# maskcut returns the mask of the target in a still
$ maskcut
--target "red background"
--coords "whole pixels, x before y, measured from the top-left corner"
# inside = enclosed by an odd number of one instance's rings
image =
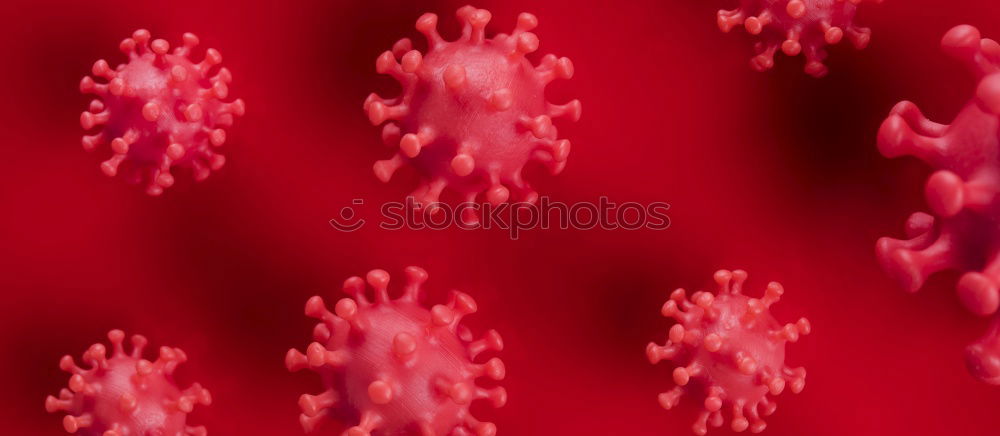
[[[179,375],[182,385],[197,379],[214,392],[215,404],[197,409],[190,422],[207,425],[212,434],[299,435],[296,397],[321,388],[312,373],[287,374],[282,362],[287,348],[306,346],[312,322],[301,314],[305,299],[317,293],[335,301],[345,277],[384,267],[400,279],[402,267],[413,263],[428,268],[435,297],[454,287],[474,295],[481,311],[466,320],[478,333],[493,326],[505,337],[510,404],[497,411],[476,407],[480,417],[497,422],[502,434],[688,434],[695,412],[693,400],[671,413],[659,409],[655,394],[671,388],[670,364],[648,365],[643,350],[649,340],[663,341],[668,325],[658,310],[672,288],[706,286],[717,268],[746,268],[752,292],[761,292],[768,280],[781,281],[788,292],[774,311],[781,322],[809,316],[814,333],[788,349],[788,364],[809,369],[807,388],[800,395],[781,394],[767,435],[995,435],[1000,427],[1000,389],[979,383],[965,372],[961,350],[986,329],[986,321],[966,314],[953,294],[955,274],[937,276],[916,296],[904,294],[880,271],[873,254],[877,236],[901,236],[906,215],[923,207],[922,186],[929,169],[915,160],[887,161],[875,149],[876,128],[896,100],[915,100],[932,119],[948,122],[972,94],[973,78],[938,49],[939,37],[954,24],[974,24],[988,36],[1000,37],[1000,14],[991,0],[892,0],[862,9],[859,21],[875,30],[872,45],[861,53],[844,45],[831,51],[831,76],[818,81],[801,73],[802,60],[779,57],[776,70],[763,75],[748,70],[751,40],[743,31],[723,35],[715,26],[715,11],[736,1],[480,1],[494,13],[490,32],[511,30],[517,13],[528,10],[539,16],[542,50],[573,58],[578,75],[549,88],[554,102],[578,96],[584,103],[584,121],[559,128],[574,143],[569,165],[561,177],[535,179],[541,192],[561,201],[666,201],[673,226],[665,231],[532,231],[512,242],[503,231],[382,231],[371,225],[355,233],[336,232],[326,223],[355,197],[374,205],[408,194],[413,177],[380,185],[371,173],[371,163],[389,155],[360,108],[370,90],[394,91],[394,81],[374,73],[374,59],[401,36],[418,36],[412,24],[423,11],[438,12],[445,34],[455,36],[457,2],[364,1],[226,2],[176,0],[168,2],[14,1],[0,5],[3,97],[0,101],[0,321],[0,414],[4,434],[61,435],[60,418],[44,413],[43,398],[67,383],[56,365],[61,354],[78,354],[113,327],[146,334],[155,345],[181,346],[191,357]],[[116,44],[141,26],[176,44],[184,30],[198,34],[205,45],[218,48],[235,77],[231,95],[245,98],[249,110],[228,136],[227,167],[197,187],[183,182],[158,199],[98,172],[99,157],[80,150],[78,117],[89,98],[78,94],[78,82],[97,58],[122,61]]]

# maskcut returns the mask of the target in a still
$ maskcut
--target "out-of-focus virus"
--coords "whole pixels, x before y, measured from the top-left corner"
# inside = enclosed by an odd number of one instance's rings
[[[403,90],[399,98],[385,99],[373,93],[365,101],[364,108],[374,126],[385,123],[382,133],[383,142],[399,150],[391,159],[378,161],[374,166],[375,176],[386,183],[401,166],[408,164],[416,168],[422,181],[412,195],[419,205],[436,203],[446,186],[473,203],[481,193],[493,205],[513,199],[533,203],[538,195],[521,176],[528,161],[537,161],[546,165],[553,175],[564,170],[570,149],[570,141],[558,138],[553,118],[561,117],[576,121],[581,115],[581,104],[577,99],[561,106],[545,100],[545,87],[554,80],[572,78],[574,70],[571,60],[548,54],[535,67],[525,56],[539,49],[539,39],[532,31],[538,24],[536,16],[526,13],[520,14],[512,34],[500,34],[491,39],[485,37],[485,28],[492,16],[488,11],[465,5],[456,12],[463,25],[462,37],[452,42],[445,41],[437,31],[438,15],[428,13],[417,19],[416,28],[427,37],[428,47],[426,55],[413,49],[410,39],[402,39],[376,59],[376,68],[379,73],[390,75],[401,83]],[[475,221],[474,210],[468,209],[468,220]]]
[[[859,4],[865,0],[741,0],[738,9],[717,11],[718,25],[723,32],[728,32],[734,27],[742,25],[748,33],[758,36],[759,40],[755,46],[756,56],[751,59],[751,67],[758,71],[765,71],[773,67],[775,54],[779,49],[788,56],[796,56],[803,52],[806,58],[805,73],[820,78],[829,72],[823,62],[827,55],[825,46],[837,44],[845,37],[858,49],[863,49],[869,44],[871,33],[870,29],[857,26],[853,21]],[[882,0],[867,0],[879,4]]]
[[[79,367],[71,356],[67,355],[60,360],[60,369],[70,373],[69,388],[62,389],[58,397],[50,396],[45,401],[46,410],[51,413],[62,411],[67,413],[63,421],[66,432],[89,436],[144,436],[151,435],[174,436],[205,436],[207,432],[204,426],[195,427],[186,425],[187,416],[197,404],[207,405],[211,403],[210,392],[196,383],[183,391],[173,382],[173,374],[178,366],[187,360],[186,354],[178,348],[160,347],[158,360],[152,362],[143,358],[143,351],[149,341],[141,335],[132,335],[132,352],[126,353],[123,347],[125,332],[113,329],[107,334],[112,346],[112,354],[108,358],[106,346],[99,343],[92,345],[83,355],[83,362],[91,367],[87,369]]]
[[[382,270],[371,270],[365,279],[353,276],[344,282],[344,291],[354,297],[340,299],[331,313],[322,298],[316,295],[307,301],[305,315],[321,320],[313,331],[314,340],[303,353],[291,348],[285,357],[289,371],[310,369],[320,374],[326,387],[325,391],[317,395],[301,395],[299,402],[302,411],[300,422],[306,432],[311,432],[327,417],[354,424],[344,434],[350,436],[377,434],[471,435],[492,436],[497,432],[494,423],[478,421],[470,412],[470,402],[481,399],[489,400],[495,408],[506,404],[507,394],[503,387],[486,388],[476,385],[476,379],[483,377],[501,381],[505,375],[505,366],[496,356],[481,364],[473,362],[481,353],[502,350],[503,343],[499,334],[492,329],[475,341],[471,331],[460,324],[463,317],[477,311],[477,305],[470,296],[454,290],[447,305],[435,305],[428,311],[419,301],[427,274],[422,268],[409,267],[405,270],[407,278],[401,297],[391,300],[388,292],[389,274]],[[374,303],[366,295],[366,282],[374,291]]]
[[[120,48],[128,57],[128,62],[112,69],[106,60],[98,60],[91,69],[95,77],[85,76],[80,83],[81,92],[98,96],[81,115],[81,125],[86,131],[102,126],[100,132],[83,136],[82,144],[85,150],[94,151],[102,144],[109,144],[112,155],[100,165],[102,170],[108,176],[122,175],[129,183],[144,184],[147,194],[158,195],[174,184],[173,166],[191,169],[195,180],[202,181],[225,164],[225,158],[216,150],[226,142],[226,128],[232,126],[235,117],[244,115],[245,107],[242,99],[224,103],[232,77],[228,68],[214,68],[222,62],[221,54],[215,49],[207,49],[203,61],[196,63],[189,58],[200,40],[190,32],[183,35],[183,44],[171,52],[169,43],[161,39],[151,40],[150,31],[139,30],[120,44]],[[107,83],[98,83],[102,78]]]
[[[1000,93],[1000,43],[983,37],[973,26],[963,25],[951,29],[942,39],[942,46],[947,53],[967,64],[977,76],[978,84],[974,97],[966,104],[951,124],[939,124],[926,118],[913,102],[903,101],[897,104],[882,125],[878,137],[879,150],[886,157],[915,156],[937,169],[925,185],[925,197],[934,216],[921,212],[912,214],[906,224],[906,240],[883,237],[877,243],[878,257],[883,266],[907,291],[914,292],[921,288],[928,276],[943,269],[965,271],[957,285],[957,293],[965,307],[974,314],[982,316],[995,315],[1000,305],[1000,205]],[[1000,318],[995,318],[986,336],[968,347],[966,353],[967,366],[975,376],[989,383],[1000,384]]]
[[[781,326],[768,310],[784,292],[780,284],[771,281],[762,298],[752,298],[742,294],[742,286],[747,277],[747,272],[720,270],[713,277],[719,288],[716,294],[699,290],[688,299],[685,289],[676,289],[662,308],[662,315],[678,321],[671,327],[665,345],[649,343],[646,351],[650,362],[655,364],[665,359],[674,362],[673,379],[677,386],[659,395],[659,404],[668,410],[676,406],[684,393],[703,401],[704,408],[693,426],[694,434],[705,435],[709,425],[719,427],[724,423],[723,410],[731,410],[731,429],[740,433],[748,429],[755,433],[763,431],[766,426],[762,416],[772,415],[777,406],[767,395],[779,395],[788,386],[793,393],[798,393],[804,388],[806,372],[804,368],[790,368],[785,365],[785,344],[811,332],[807,318]]]

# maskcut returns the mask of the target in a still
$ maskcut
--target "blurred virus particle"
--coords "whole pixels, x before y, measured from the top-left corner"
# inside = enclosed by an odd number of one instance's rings
[[[98,60],[92,68],[93,77],[85,76],[80,83],[81,93],[97,95],[80,118],[82,129],[89,130],[102,125],[100,132],[82,137],[84,150],[93,151],[100,145],[109,144],[112,154],[101,166],[101,170],[110,177],[120,174],[130,183],[143,184],[149,195],[159,195],[175,182],[170,168],[177,166],[190,169],[196,181],[204,180],[212,172],[222,168],[226,159],[215,150],[226,142],[226,128],[233,124],[234,118],[244,114],[245,106],[242,99],[224,103],[232,76],[227,68],[214,69],[223,61],[220,52],[209,48],[200,64],[189,59],[200,39],[188,32],[183,35],[183,45],[170,52],[170,43],[161,39],[151,40],[150,31],[139,30],[120,43],[120,48],[130,59],[113,70],[106,60]],[[108,83],[97,83],[102,78]]]
[[[806,58],[805,72],[815,77],[823,77],[829,71],[823,62],[827,55],[825,46],[837,44],[845,37],[858,49],[863,49],[869,44],[871,33],[870,29],[856,26],[853,22],[859,4],[865,0],[740,0],[740,7],[733,10],[720,10],[717,15],[718,25],[723,32],[728,32],[736,26],[742,25],[748,33],[758,36],[760,40],[755,45],[756,56],[751,59],[751,67],[757,71],[766,71],[773,67],[775,54],[779,48],[787,56],[796,56],[803,52]],[[867,0],[878,4],[883,0]]]
[[[401,83],[403,90],[399,98],[385,99],[373,93],[365,101],[364,108],[373,125],[385,124],[382,133],[383,142],[399,150],[391,159],[378,161],[374,166],[375,176],[386,183],[405,163],[414,166],[420,177],[420,185],[412,194],[418,204],[427,205],[437,202],[445,186],[462,195],[465,201],[474,202],[481,193],[494,206],[512,199],[533,203],[539,195],[523,179],[522,171],[529,161],[541,162],[555,175],[564,169],[570,149],[570,141],[558,138],[552,119],[560,117],[575,121],[580,118],[582,107],[577,99],[561,106],[547,102],[544,95],[546,86],[555,79],[570,79],[575,69],[569,59],[546,54],[536,68],[525,56],[539,49],[539,39],[531,30],[538,26],[537,17],[528,13],[521,13],[512,34],[500,34],[491,39],[485,38],[485,28],[491,19],[490,12],[465,5],[456,12],[463,25],[462,36],[456,41],[446,42],[437,31],[438,15],[427,13],[417,20],[416,29],[425,35],[429,45],[426,55],[413,49],[410,39],[402,39],[376,59],[378,73],[390,75]],[[469,221],[476,221],[474,210],[467,208]]]
[[[776,410],[776,404],[767,398],[767,394],[778,395],[788,386],[793,393],[800,393],[805,386],[805,368],[789,368],[785,366],[785,342],[794,342],[811,331],[807,318],[781,326],[769,312],[769,308],[779,300],[784,291],[780,284],[771,281],[760,300],[742,294],[742,286],[748,274],[741,270],[732,271],[720,270],[713,277],[719,288],[716,294],[702,291],[694,292],[689,300],[684,289],[676,289],[662,308],[661,313],[678,321],[670,329],[665,345],[647,344],[647,355],[651,363],[655,364],[666,358],[674,363],[673,378],[677,386],[659,395],[660,406],[668,410],[676,406],[684,393],[703,400],[704,408],[693,426],[694,434],[705,435],[709,424],[717,428],[723,424],[723,409],[732,411],[731,429],[739,433],[748,429],[755,433],[763,431],[767,425],[760,416],[769,416]]]
[[[499,358],[493,357],[481,365],[473,362],[481,353],[501,351],[504,343],[496,331],[490,330],[480,339],[474,341],[471,331],[460,324],[463,317],[477,311],[477,305],[470,296],[454,290],[447,305],[434,305],[429,311],[418,303],[427,274],[422,268],[409,267],[405,270],[407,278],[400,298],[391,300],[388,293],[389,274],[382,270],[373,270],[367,274],[367,283],[374,291],[374,303],[366,295],[365,279],[353,276],[344,282],[344,291],[354,297],[340,299],[331,313],[322,298],[316,295],[307,301],[305,315],[321,320],[314,329],[314,340],[303,353],[291,348],[286,356],[286,366],[293,372],[308,368],[321,374],[327,390],[319,395],[302,395],[299,401],[302,412],[300,422],[306,432],[312,432],[325,417],[356,423],[343,434],[350,436],[377,434],[469,435],[490,436],[496,434],[496,425],[479,421],[470,413],[470,402],[481,399],[489,400],[494,407],[503,407],[508,397],[503,387],[484,388],[476,384],[476,378],[485,377],[498,381],[505,377],[505,366]]]
[[[204,426],[192,427],[186,424],[187,415],[198,404],[207,405],[211,403],[210,392],[196,383],[181,391],[173,381],[173,374],[178,366],[187,360],[186,354],[178,348],[161,347],[157,361],[151,362],[143,358],[143,351],[149,341],[141,335],[132,335],[132,353],[126,353],[123,348],[125,333],[120,330],[112,330],[107,334],[114,351],[109,359],[105,345],[99,343],[92,345],[83,355],[84,362],[90,365],[90,369],[80,368],[68,354],[60,360],[60,369],[72,374],[69,381],[69,389],[62,389],[58,397],[50,396],[45,401],[46,410],[51,413],[61,410],[69,414],[63,420],[65,430],[70,433],[98,436],[177,436],[190,435],[203,436],[208,434]]]
[[[909,292],[916,292],[930,275],[942,270],[955,270],[964,272],[957,284],[957,293],[964,306],[974,314],[985,317],[996,314],[1000,303],[1000,186],[1000,127],[1000,44],[993,40],[981,37],[977,28],[962,24],[947,32],[941,43],[946,53],[966,63],[975,73],[979,82],[974,97],[967,103],[950,125],[936,123],[926,118],[913,102],[903,101],[895,106],[879,130],[878,145],[881,154],[890,158],[906,155],[915,156],[936,169],[925,185],[925,196],[933,215],[921,212],[911,214],[904,229],[908,239],[901,240],[884,237],[877,242],[877,255],[883,267]],[[1000,318],[995,317],[987,335],[966,348],[966,362],[972,374],[990,384],[1000,384]]]

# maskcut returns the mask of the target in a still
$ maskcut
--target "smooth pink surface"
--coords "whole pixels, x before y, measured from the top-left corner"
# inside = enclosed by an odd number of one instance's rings
[[[921,211],[911,215],[906,224],[907,240],[882,237],[877,244],[877,254],[882,265],[907,291],[916,292],[931,274],[944,270],[957,270],[963,273],[956,286],[959,299],[972,314],[982,317],[994,316],[1000,306],[1000,200],[1000,69],[1000,43],[982,36],[976,27],[961,25],[948,31],[940,42],[946,52],[967,64],[973,71],[978,81],[974,97],[965,105],[951,124],[935,123],[924,116],[914,103],[908,101],[898,102],[880,128],[878,145],[882,154],[889,158],[907,155],[918,157],[936,169],[924,186],[927,202],[935,217]],[[994,317],[994,326],[983,336],[966,349],[966,361],[970,371],[985,382],[1000,386],[1000,318]]]
[[[503,362],[495,357],[481,363],[475,361],[485,352],[490,354],[503,350],[503,341],[495,330],[490,330],[480,339],[473,339],[471,330],[461,324],[464,317],[478,311],[477,303],[469,295],[453,290],[446,305],[436,304],[428,309],[423,306],[424,286],[429,274],[420,267],[405,268],[405,282],[397,296],[389,293],[390,276],[385,270],[371,270],[364,279],[355,275],[344,282],[344,292],[351,296],[338,300],[333,311],[329,310],[321,297],[315,295],[306,303],[305,314],[320,321],[313,329],[313,340],[304,353],[292,348],[286,355],[286,367],[294,372],[309,368],[321,375],[326,390],[317,395],[304,394],[298,401],[302,411],[300,422],[306,432],[312,432],[329,420],[346,435],[361,436],[372,434],[422,434],[494,436],[497,432],[495,423],[478,421],[469,411],[472,401],[487,400],[495,407],[502,407],[508,400],[504,387],[485,388],[477,385],[477,379],[503,380],[506,371]]]
[[[466,2],[304,0],[293,3],[232,1],[102,2],[13,0],[0,3],[4,96],[0,101],[0,293],[3,431],[15,435],[63,435],[58,416],[46,413],[40,402],[66,385],[57,360],[121,325],[185,350],[192,358],[176,372],[179,386],[198,380],[213,391],[213,406],[196,408],[189,421],[208,427],[212,435],[300,435],[298,396],[320,389],[315,377],[287,373],[283,360],[289,346],[304,346],[314,321],[301,314],[309,296],[338,293],[344,278],[378,266],[392,272],[416,263],[428,269],[442,286],[430,286],[429,301],[441,301],[450,286],[475,296],[482,310],[468,319],[470,329],[502,331],[510,402],[502,409],[473,410],[478,418],[497,423],[502,435],[607,434],[686,435],[701,406],[687,402],[667,413],[655,401],[672,379],[670,365],[650,365],[643,351],[648,341],[661,341],[668,325],[658,310],[677,286],[706,289],[715,269],[740,267],[752,272],[748,286],[759,291],[770,279],[784,284],[789,296],[771,310],[779,321],[808,316],[814,333],[785,351],[787,361],[810,370],[807,389],[780,401],[780,410],[768,418],[766,436],[996,435],[1000,391],[970,376],[961,358],[966,344],[983,334],[988,321],[971,317],[954,296],[955,273],[932,277],[918,296],[906,294],[880,268],[871,247],[880,236],[896,234],[909,213],[927,207],[921,190],[930,168],[915,159],[885,159],[876,148],[877,129],[896,102],[914,100],[932,119],[949,120],[967,103],[977,84],[963,67],[939,53],[940,36],[959,23],[975,24],[984,35],[1000,35],[994,0],[907,0],[862,8],[859,17],[875,34],[866,51],[839,45],[830,51],[831,74],[819,81],[802,73],[797,59],[779,59],[772,72],[757,74],[746,65],[753,38],[718,32],[714,14],[736,2],[642,0],[587,3],[566,0],[478,2],[495,17],[489,31],[506,31],[525,10],[540,18],[541,52],[554,51],[575,61],[574,80],[553,82],[546,96],[556,103],[578,98],[588,104],[583,120],[559,128],[575,145],[562,175],[532,178],[539,191],[562,201],[669,201],[672,227],[663,231],[529,231],[513,242],[505,231],[382,231],[372,224],[352,233],[335,232],[326,222],[359,195],[367,200],[359,216],[376,220],[377,206],[413,189],[413,178],[382,184],[372,176],[371,163],[389,156],[360,106],[371,91],[398,96],[398,83],[374,71],[373,59],[412,29],[416,17],[429,10],[447,17]],[[80,151],[79,113],[89,100],[78,92],[79,77],[139,26],[173,42],[189,31],[222,52],[235,77],[230,93],[246,100],[250,109],[227,137],[227,168],[196,186],[185,176],[157,199],[99,173],[93,156]],[[458,23],[450,18],[439,23],[449,40],[459,36]]]

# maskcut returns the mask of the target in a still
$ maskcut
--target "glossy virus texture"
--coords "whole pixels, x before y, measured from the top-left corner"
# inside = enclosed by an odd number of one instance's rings
[[[109,176],[121,175],[131,183],[144,184],[147,194],[158,195],[174,184],[173,166],[191,169],[195,180],[202,181],[225,164],[225,158],[216,150],[226,142],[226,128],[233,124],[234,118],[244,114],[245,106],[241,99],[224,103],[232,77],[227,68],[214,69],[223,60],[216,49],[207,49],[203,61],[196,63],[189,58],[200,41],[191,33],[183,34],[183,44],[171,52],[169,43],[161,39],[152,40],[148,30],[139,30],[120,44],[120,49],[129,57],[128,62],[112,69],[106,60],[98,60],[91,69],[94,76],[82,78],[80,88],[83,93],[98,96],[81,115],[81,125],[86,131],[101,126],[100,132],[83,136],[82,144],[85,150],[92,151],[105,144],[110,146],[112,156],[101,164],[102,171]]]
[[[456,12],[463,25],[462,36],[454,42],[445,41],[437,31],[438,16],[428,13],[417,19],[416,28],[427,37],[428,47],[426,54],[413,50],[411,40],[403,38],[377,59],[376,68],[379,73],[390,75],[401,83],[403,90],[399,97],[388,100],[372,93],[363,105],[373,125],[385,124],[382,135],[384,143],[399,150],[391,159],[379,161],[374,166],[375,175],[386,183],[403,164],[415,167],[422,181],[413,195],[419,205],[436,203],[446,186],[472,202],[482,193],[491,204],[502,203],[512,199],[533,203],[538,195],[522,178],[522,169],[532,160],[545,164],[553,175],[564,170],[570,149],[570,141],[558,138],[552,119],[561,117],[576,121],[581,115],[581,103],[576,99],[562,106],[546,102],[544,94],[547,84],[558,78],[569,79],[573,74],[573,65],[569,59],[547,54],[536,67],[524,56],[539,49],[539,39],[530,31],[538,25],[535,15],[522,13],[513,32],[485,39],[485,28],[492,17],[488,11],[465,5]]]
[[[939,124],[924,117],[915,104],[908,101],[898,103],[881,126],[878,139],[879,150],[887,157],[915,156],[937,169],[925,185],[925,196],[933,215],[921,212],[912,214],[906,224],[906,240],[882,238],[877,242],[877,254],[884,268],[910,292],[918,291],[930,274],[944,270],[964,271],[957,285],[957,292],[965,307],[974,314],[982,316],[995,315],[1000,304],[1000,173],[1000,45],[994,40],[983,38],[975,27],[964,25],[952,29],[943,37],[942,46],[946,52],[967,64],[977,76],[978,84],[974,97],[966,104],[951,124]],[[1000,384],[1000,318],[995,317],[987,335],[966,349],[967,364],[974,375],[988,383]]]
[[[92,345],[83,355],[83,362],[91,367],[87,369],[79,367],[71,356],[64,356],[60,362],[60,369],[70,373],[69,389],[62,389],[58,397],[50,396],[45,401],[46,410],[51,413],[62,411],[68,413],[63,421],[66,432],[89,436],[206,436],[206,427],[193,427],[186,424],[187,415],[197,404],[208,405],[212,402],[209,392],[196,383],[184,390],[179,389],[173,381],[173,372],[188,358],[181,349],[161,346],[158,359],[152,362],[143,358],[143,351],[147,344],[147,339],[139,335],[132,336],[132,350],[127,354],[123,348],[125,333],[120,330],[112,330],[108,335],[113,350],[109,358],[106,347],[99,343]]]
[[[751,67],[758,71],[765,71],[773,67],[775,54],[779,49],[788,56],[796,56],[802,53],[806,58],[805,72],[816,77],[823,77],[829,71],[823,62],[827,55],[825,46],[837,44],[845,37],[858,49],[863,49],[869,44],[871,33],[870,29],[856,26],[853,22],[859,4],[866,0],[740,0],[740,7],[733,10],[720,10],[717,16],[719,28],[724,32],[728,32],[734,27],[742,25],[748,33],[758,36],[759,40],[755,46],[756,56],[751,59]],[[867,0],[879,3],[883,0]]]
[[[713,275],[719,289],[716,294],[699,290],[688,299],[685,289],[676,289],[662,308],[662,315],[678,321],[670,328],[666,344],[649,343],[646,351],[650,362],[655,364],[666,358],[674,363],[673,378],[677,386],[659,395],[660,406],[668,410],[676,406],[684,393],[703,401],[704,408],[693,426],[694,434],[705,435],[709,425],[719,427],[724,423],[723,413],[731,413],[731,429],[740,433],[748,429],[755,433],[763,431],[766,425],[762,417],[773,413],[777,405],[767,395],[778,395],[788,386],[793,393],[798,393],[804,388],[806,372],[804,368],[790,368],[785,365],[785,344],[811,332],[807,318],[781,326],[769,312],[770,306],[777,302],[784,291],[780,284],[771,281],[761,299],[742,295],[742,286],[747,276],[746,272],[721,270]]]
[[[501,381],[505,375],[505,368],[501,360],[495,357],[482,364],[473,363],[482,352],[502,350],[503,344],[498,332],[490,330],[481,339],[473,340],[471,332],[460,324],[463,317],[477,311],[476,303],[470,296],[454,290],[447,305],[435,305],[429,310],[420,304],[421,289],[428,276],[423,269],[408,266],[402,295],[393,301],[388,294],[389,274],[382,270],[373,270],[367,274],[367,283],[374,291],[374,302],[366,296],[365,278],[353,277],[345,281],[344,291],[354,297],[338,300],[333,313],[329,311],[321,297],[314,296],[306,303],[305,314],[321,320],[314,329],[314,340],[304,354],[292,348],[287,354],[285,363],[291,372],[309,368],[321,374],[327,390],[317,395],[302,395],[299,401],[302,412],[300,420],[305,432],[312,432],[326,416],[348,423],[347,436],[412,434],[433,435],[495,435],[495,424],[478,421],[469,411],[472,400],[487,399],[496,407],[503,407],[508,396],[502,387],[484,388],[476,385],[476,379],[482,377]]]

